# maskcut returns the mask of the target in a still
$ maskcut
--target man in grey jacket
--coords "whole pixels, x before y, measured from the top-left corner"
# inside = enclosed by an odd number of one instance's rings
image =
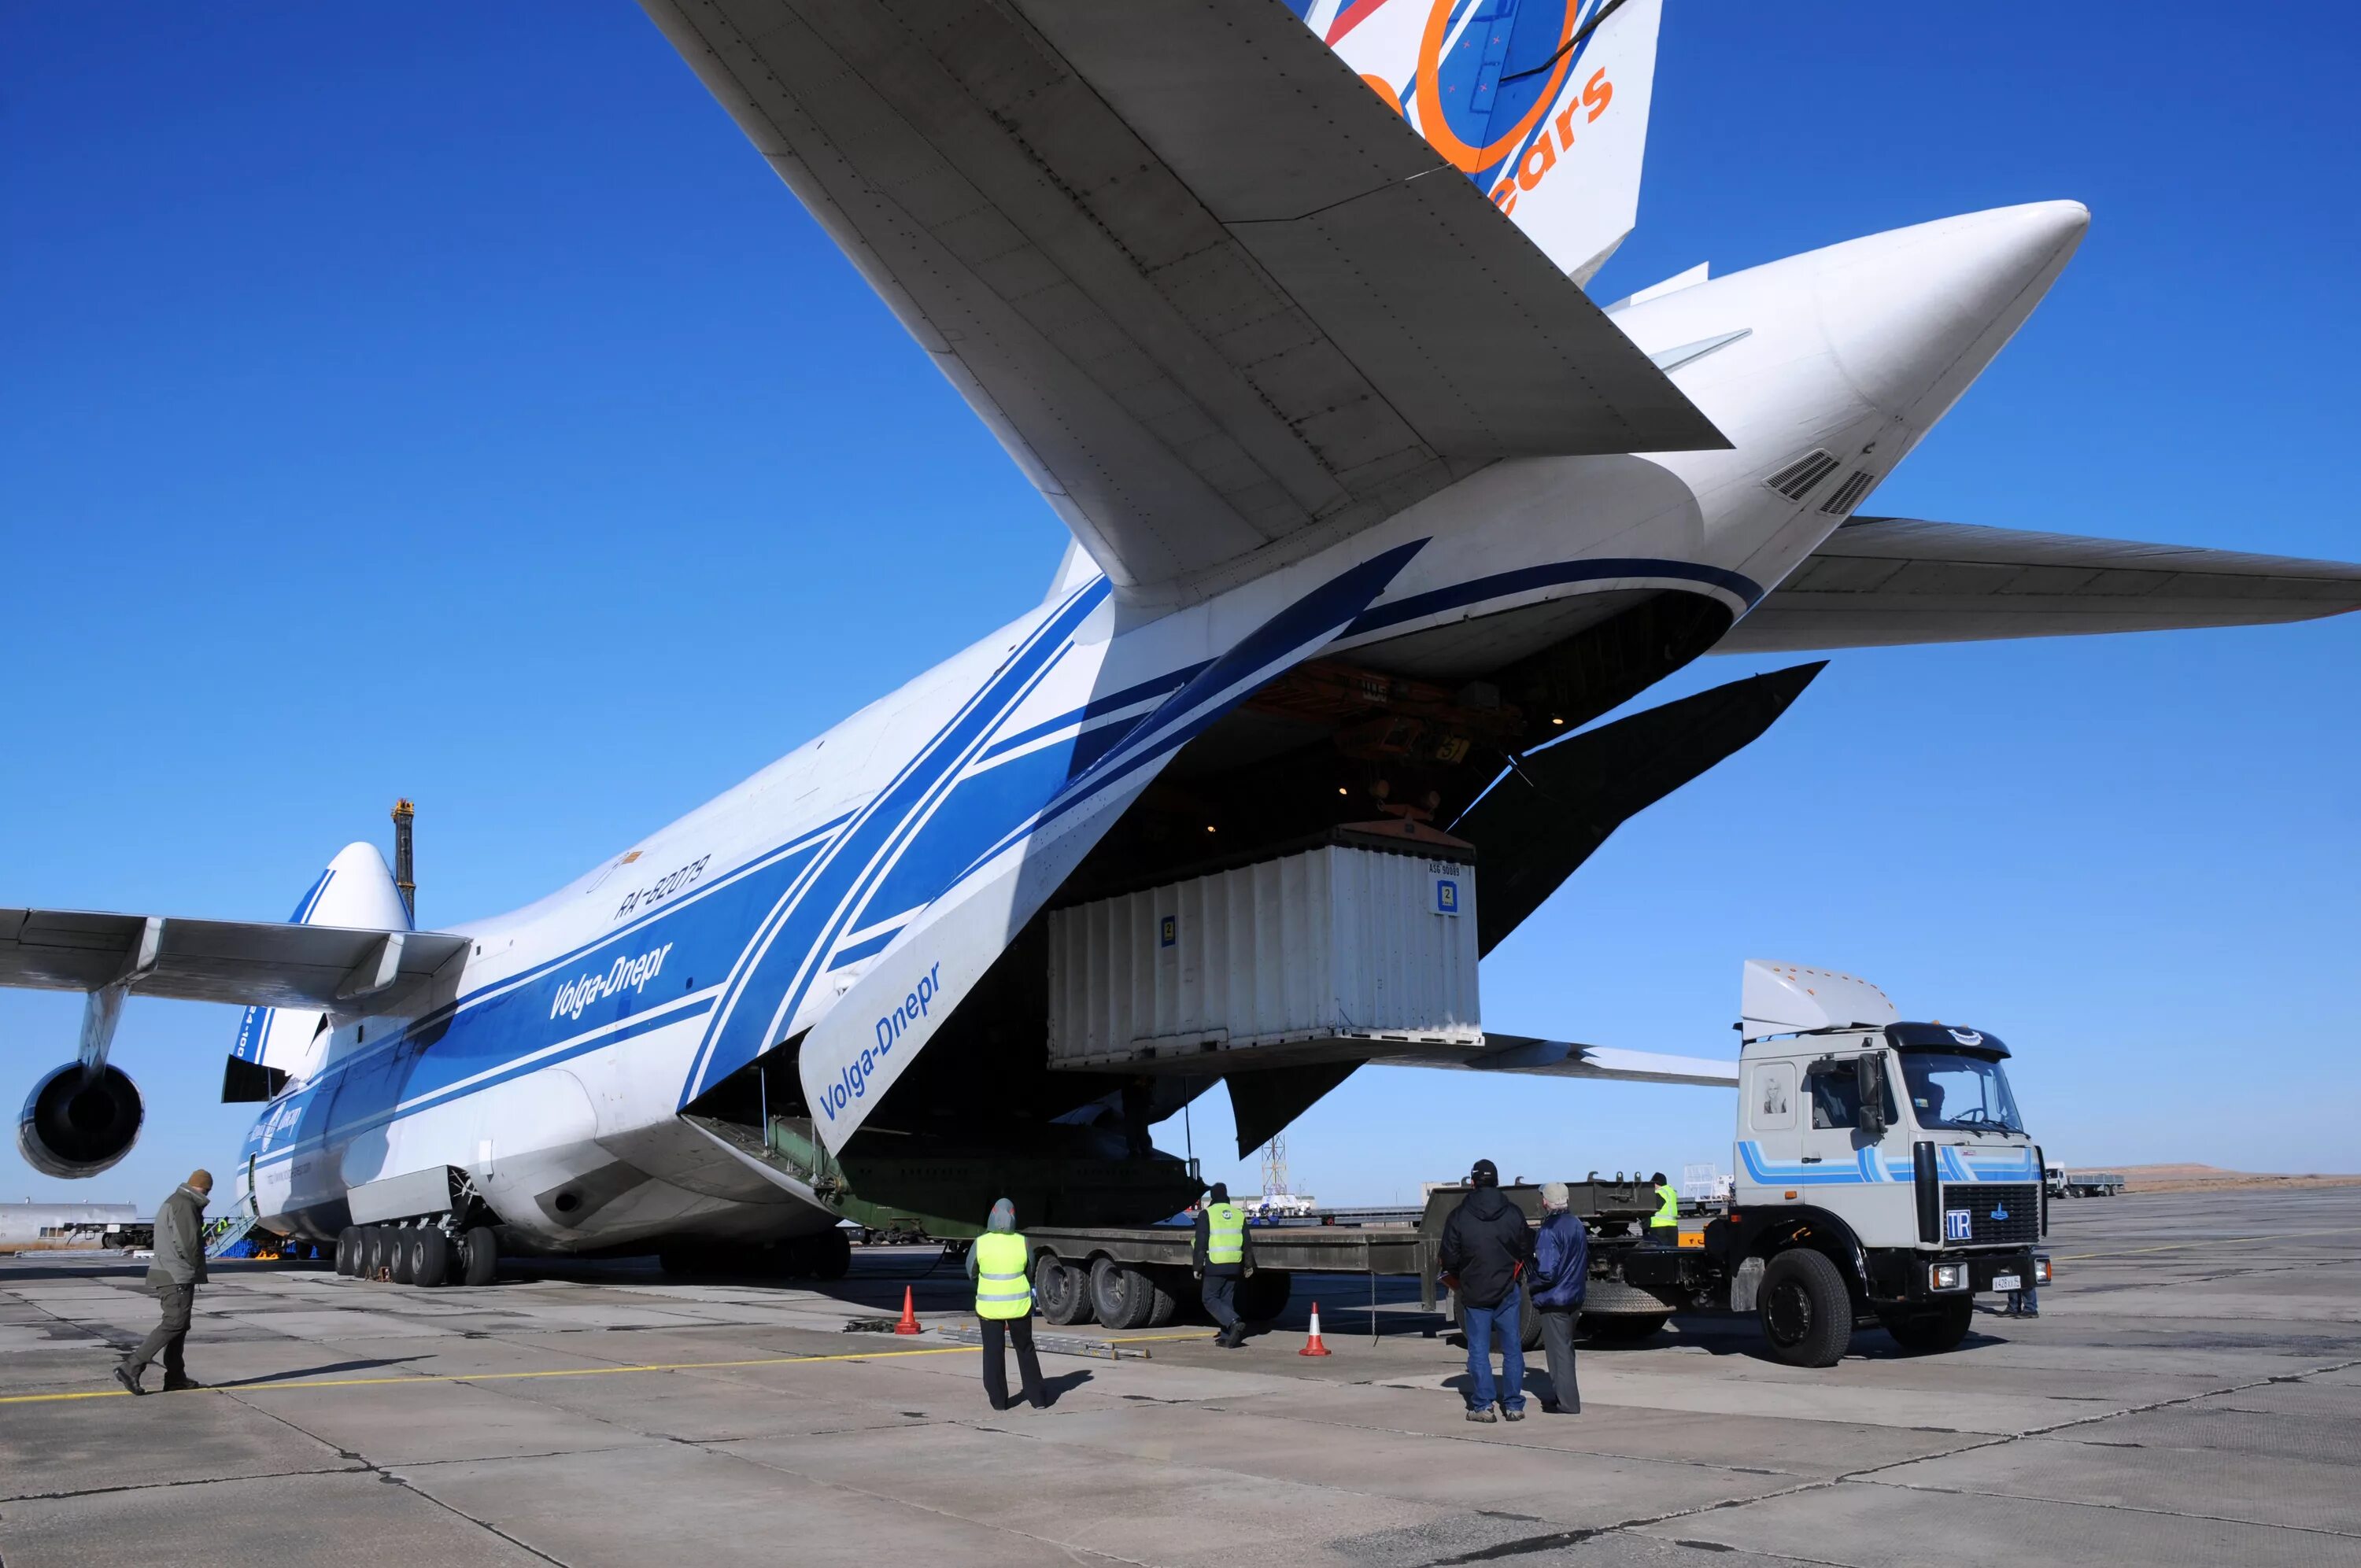
[[[146,1280],[148,1289],[160,1298],[162,1308],[159,1326],[115,1369],[114,1376],[133,1395],[146,1394],[140,1378],[147,1365],[161,1352],[165,1373],[164,1392],[203,1387],[186,1376],[182,1349],[191,1323],[195,1287],[208,1281],[203,1214],[214,1182],[209,1171],[198,1169],[160,1204],[155,1217],[153,1261]]]

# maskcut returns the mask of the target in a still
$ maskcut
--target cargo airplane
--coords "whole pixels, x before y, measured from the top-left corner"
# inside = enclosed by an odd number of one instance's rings
[[[840,1273],[845,1216],[966,1234],[1003,1191],[1042,1222],[1153,1221],[1194,1198],[1192,1174],[1144,1132],[1222,1081],[1244,1151],[1280,1130],[1360,1065],[1394,1057],[1485,1069],[1727,1083],[1729,1064],[1465,1034],[1452,1049],[1345,1036],[1319,1052],[1052,1065],[1049,927],[1059,911],[1338,839],[1476,867],[1464,920],[1477,955],[1497,946],[1625,819],[1762,734],[1819,668],[1810,663],[1596,724],[1697,656],[2232,625],[2317,618],[2361,607],[2361,566],[1864,514],[1872,495],[2026,322],[2085,233],[2084,207],[2051,200],[1925,223],[1714,278],[1702,266],[1602,308],[1584,287],[1633,224],[1662,0],[1539,0],[1501,16],[1464,0],[644,0],[655,25],[1072,532],[1047,595],[988,637],[703,806],[515,912],[422,931],[375,848],[338,853],[284,924],[0,908],[0,982],[87,992],[78,1056],[35,1084],[18,1127],[27,1160],[61,1178],[104,1171],[137,1135],[142,1101],[107,1047],[128,995],[245,1003],[224,1092],[263,1107],[236,1164],[235,1201],[263,1228],[324,1241],[357,1225],[407,1227],[472,1279],[499,1255],[662,1251],[675,1261],[759,1248],[791,1273]]]

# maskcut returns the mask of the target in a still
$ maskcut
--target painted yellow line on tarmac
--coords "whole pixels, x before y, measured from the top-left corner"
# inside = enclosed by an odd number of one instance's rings
[[[2058,1261],[2093,1260],[2191,1248],[2351,1234],[2349,1227],[2333,1229],[2241,1237],[2212,1238],[2151,1246],[2079,1255],[2062,1255]]]
[[[734,1360],[533,1370],[454,1375],[430,1375],[252,1383],[206,1388],[207,1392],[269,1393],[287,1390],[510,1380],[779,1365],[976,1353],[978,1346],[950,1346]],[[119,1388],[0,1397],[0,1406],[130,1397],[128,1390]]]

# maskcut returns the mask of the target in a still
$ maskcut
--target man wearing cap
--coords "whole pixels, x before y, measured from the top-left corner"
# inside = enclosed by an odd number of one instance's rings
[[[1438,1255],[1439,1273],[1460,1304],[1469,1373],[1466,1418],[1472,1421],[1493,1422],[1496,1390],[1490,1358],[1491,1340],[1499,1338],[1502,1366],[1497,1395],[1501,1415],[1512,1422],[1523,1419],[1523,1365],[1518,1280],[1533,1257],[1532,1234],[1524,1215],[1499,1190],[1496,1165],[1487,1158],[1474,1163],[1468,1179],[1469,1192],[1445,1222]]]
[[[1233,1304],[1239,1278],[1253,1271],[1252,1245],[1243,1208],[1231,1202],[1225,1183],[1216,1182],[1211,1187],[1195,1220],[1192,1247],[1194,1272],[1202,1283],[1202,1299],[1209,1314],[1222,1326],[1216,1343],[1224,1348],[1236,1348],[1243,1341],[1246,1328]]]
[[[133,1395],[146,1394],[140,1376],[160,1351],[165,1370],[164,1392],[203,1387],[186,1375],[183,1355],[184,1342],[191,1324],[195,1286],[207,1282],[203,1212],[214,1182],[209,1171],[197,1169],[159,1206],[154,1223],[154,1255],[145,1286],[162,1301],[159,1325],[115,1368],[114,1376]]]
[[[1569,1191],[1565,1182],[1550,1181],[1541,1187],[1544,1216],[1536,1236],[1533,1292],[1549,1370],[1552,1398],[1541,1407],[1548,1414],[1579,1414],[1580,1409],[1573,1334],[1587,1288],[1587,1239],[1582,1222],[1569,1213]]]

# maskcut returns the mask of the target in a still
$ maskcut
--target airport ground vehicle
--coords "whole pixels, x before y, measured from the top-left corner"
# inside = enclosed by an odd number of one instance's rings
[[[2126,1184],[2125,1176],[2117,1172],[2071,1169],[2059,1166],[2047,1166],[2045,1169],[2045,1189],[2048,1196],[2062,1198],[2095,1197],[2113,1197],[2123,1191]]]
[[[1718,1310],[1758,1316],[1770,1354],[1794,1365],[1828,1365],[1841,1357],[1861,1323],[1878,1323],[1909,1351],[1946,1351],[1966,1336],[1976,1294],[2049,1283],[2051,1261],[2037,1250],[2048,1222],[2041,1152],[2023,1127],[2002,1064],[2010,1053],[1998,1038],[1976,1030],[1904,1021],[1881,989],[1837,972],[1750,959],[1744,970],[1733,1200],[1724,1213],[1684,1218],[1668,1243],[1645,1226],[1656,1200],[1643,1182],[1571,1181],[1571,1208],[1591,1234],[1591,1286],[1584,1317],[1592,1332],[1643,1338],[1676,1311]],[[1029,1232],[1047,1259],[1044,1310],[1059,1322],[1081,1321],[1092,1310],[1115,1327],[1136,1327],[1170,1319],[1188,1259],[1189,1233],[1169,1227]],[[1459,1188],[1434,1189],[1414,1230],[1378,1225],[1257,1229],[1255,1243],[1268,1269],[1418,1274],[1425,1306],[1434,1308],[1434,1249]],[[1268,1316],[1286,1299],[1276,1283],[1261,1284],[1251,1303]],[[1504,1188],[1531,1218],[1540,1216],[1538,1187]]]

